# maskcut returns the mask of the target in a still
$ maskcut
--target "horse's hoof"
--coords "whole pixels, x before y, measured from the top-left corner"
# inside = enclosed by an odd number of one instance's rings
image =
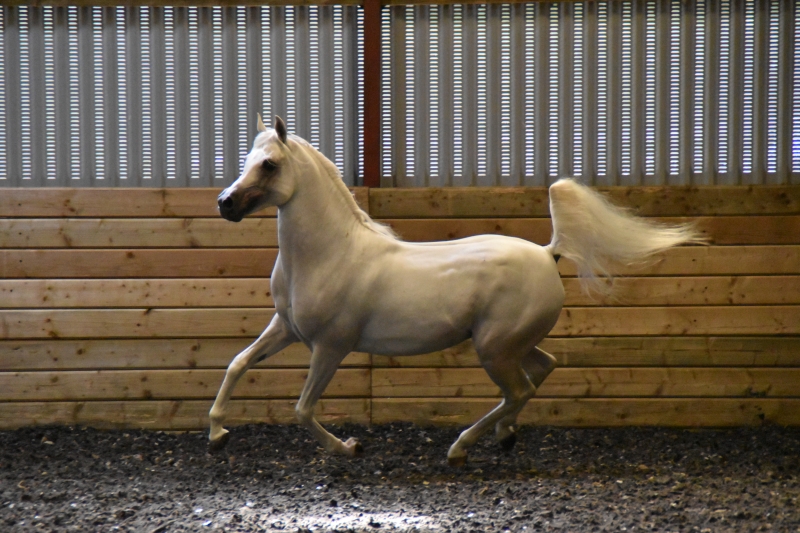
[[[467,461],[467,455],[462,455],[464,456],[459,456],[449,457],[449,455],[447,459],[449,466],[456,468],[460,468],[465,466]]]
[[[359,457],[363,455],[364,449],[361,443],[357,439],[353,438],[349,438],[345,443],[345,445],[350,452],[351,457]]]
[[[511,433],[511,434],[499,441],[499,445],[504,452],[510,452],[514,447],[517,440],[517,436],[516,433]]]
[[[230,439],[230,433],[225,432],[222,436],[215,440],[209,442],[208,448],[210,453],[215,453],[220,451],[224,449]]]

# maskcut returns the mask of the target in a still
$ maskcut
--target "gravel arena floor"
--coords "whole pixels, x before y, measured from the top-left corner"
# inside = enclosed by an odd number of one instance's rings
[[[520,428],[517,446],[505,453],[487,436],[472,450],[466,468],[448,467],[444,456],[459,430],[452,428],[422,428],[405,423],[370,427],[349,426],[332,428],[340,436],[355,436],[364,444],[365,455],[355,459],[327,456],[301,427],[258,425],[232,428],[232,439],[223,453],[208,454],[205,435],[60,427],[39,427],[0,432],[0,531],[134,531],[138,532],[367,531],[504,531],[767,531],[800,532],[800,428],[766,427],[717,430],[693,430],[638,428],[612,429]]]

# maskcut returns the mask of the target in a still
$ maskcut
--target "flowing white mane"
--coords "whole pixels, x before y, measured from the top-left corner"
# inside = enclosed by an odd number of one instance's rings
[[[353,195],[345,184],[342,179],[341,173],[336,165],[310,144],[302,138],[293,135],[289,137],[299,144],[311,150],[314,155],[323,168],[326,174],[332,181],[337,192],[344,200],[346,204],[357,219],[368,228],[377,233],[393,239],[400,240],[399,236],[388,226],[374,220],[365,212],[360,207],[355,200]]]

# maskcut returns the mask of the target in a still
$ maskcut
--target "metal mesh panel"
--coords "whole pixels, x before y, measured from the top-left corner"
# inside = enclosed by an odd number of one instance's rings
[[[290,129],[310,139],[343,170],[346,183],[357,183],[360,165],[361,125],[359,83],[363,68],[358,56],[361,39],[361,12],[356,6],[223,8],[146,7],[27,7],[2,7],[0,50],[0,186],[221,186],[234,181],[255,133],[255,114],[260,111],[268,123],[274,114],[281,114]]]

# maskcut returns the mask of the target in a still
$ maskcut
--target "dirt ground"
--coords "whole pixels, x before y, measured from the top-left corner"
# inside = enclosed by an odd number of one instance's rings
[[[451,428],[422,428],[404,423],[370,427],[349,426],[333,428],[338,436],[356,436],[364,444],[365,454],[357,459],[327,456],[304,429],[296,426],[249,426],[233,428],[229,446],[219,454],[208,454],[204,433],[170,434],[159,432],[53,427],[0,432],[0,531],[131,531],[153,533],[188,531],[371,531],[667,531],[730,532],[763,531],[800,532],[800,428],[761,427],[722,430],[521,428],[515,450],[505,453],[488,437],[473,449],[466,467],[457,469],[446,466],[446,451],[459,430]]]

